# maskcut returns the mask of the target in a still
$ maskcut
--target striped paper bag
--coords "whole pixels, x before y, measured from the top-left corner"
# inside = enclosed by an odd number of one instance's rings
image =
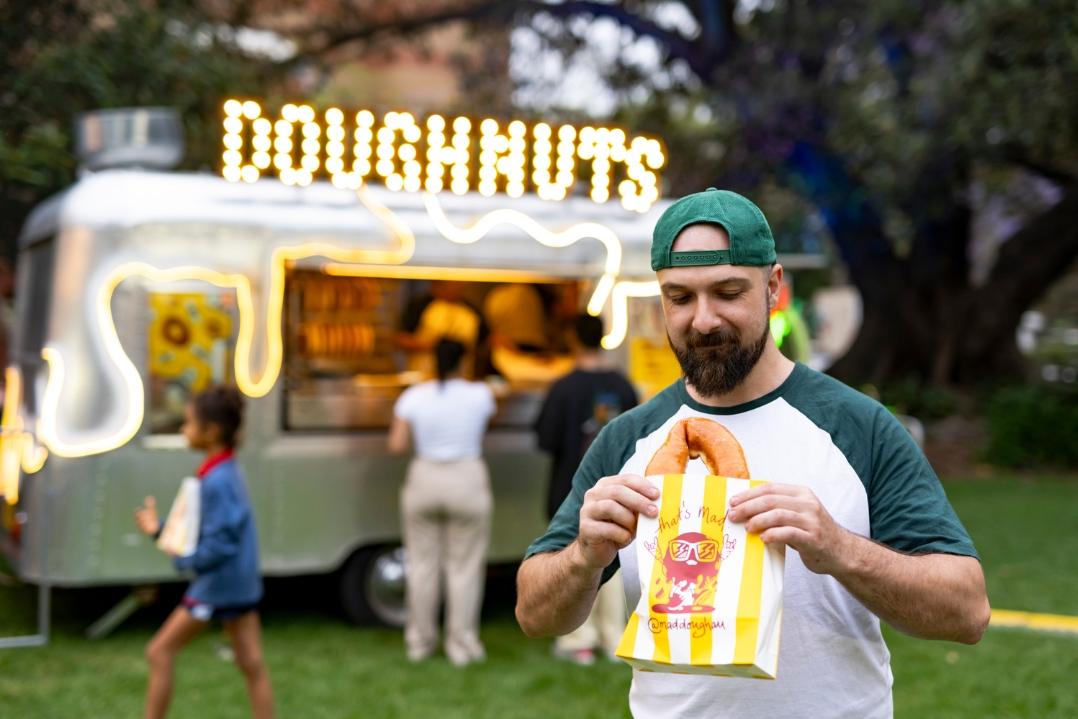
[[[744,525],[727,521],[729,498],[763,481],[716,476],[668,474],[646,477],[661,492],[658,518],[639,516],[636,543],[641,596],[621,640],[616,655],[640,670],[774,679],[776,675],[782,607],[784,548],[766,546],[758,535],[746,533]]]

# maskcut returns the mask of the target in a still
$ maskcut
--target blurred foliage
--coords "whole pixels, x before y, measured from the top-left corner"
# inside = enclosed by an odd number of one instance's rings
[[[939,419],[953,414],[957,409],[955,398],[950,392],[938,387],[926,386],[915,378],[908,378],[883,385],[878,392],[878,399],[899,414],[912,415],[924,421]]]
[[[1026,469],[1046,467],[1078,469],[1078,393],[1073,386],[1032,384],[998,389],[988,399],[985,413],[989,438],[984,451],[984,458],[991,463],[1002,466]]]
[[[72,137],[74,120],[81,111],[113,107],[163,105],[178,108],[184,120],[187,141],[186,168],[215,167],[219,134],[219,102],[231,92],[258,93],[273,68],[268,63],[247,57],[238,50],[225,26],[197,3],[180,0],[62,0],[46,3],[29,0],[8,0],[0,4],[0,197],[0,249],[13,252],[15,237],[33,205],[72,182],[76,168]]]

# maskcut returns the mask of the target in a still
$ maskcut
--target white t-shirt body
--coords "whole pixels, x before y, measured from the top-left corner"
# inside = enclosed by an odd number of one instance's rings
[[[482,457],[482,442],[486,427],[496,408],[493,394],[489,386],[481,382],[473,382],[462,379],[450,379],[444,382],[433,380],[414,385],[403,392],[395,404],[394,415],[409,423],[417,456],[422,459],[442,462],[475,459]]]

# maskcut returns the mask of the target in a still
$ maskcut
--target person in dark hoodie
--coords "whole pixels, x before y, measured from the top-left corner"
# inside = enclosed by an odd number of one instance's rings
[[[268,719],[274,716],[272,689],[262,652],[260,616],[258,610],[263,591],[259,567],[256,526],[242,475],[234,456],[243,416],[243,397],[235,387],[215,386],[197,395],[186,405],[183,433],[190,447],[206,455],[197,473],[200,483],[200,525],[196,549],[191,555],[173,558],[177,571],[195,573],[180,606],[175,609],[147,646],[146,655],[150,670],[144,716],[148,719],[165,717],[171,699],[175,661],[178,653],[214,619],[222,622],[231,641],[236,663],[245,677],[253,716],[257,719]],[[136,522],[143,533],[157,538],[162,529],[154,497],[147,497],[136,513]]]

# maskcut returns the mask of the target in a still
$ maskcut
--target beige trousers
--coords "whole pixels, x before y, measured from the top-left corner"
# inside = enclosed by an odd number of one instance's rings
[[[556,649],[560,652],[571,652],[584,649],[601,650],[613,658],[628,619],[621,571],[601,586],[588,618],[580,627],[566,635],[556,638]]]
[[[492,502],[487,469],[482,459],[440,462],[416,458],[410,464],[401,498],[404,546],[406,557],[406,612],[405,643],[410,658],[419,659],[431,655],[438,646],[438,611],[445,586],[445,653],[454,664],[461,664],[481,659],[485,656],[478,632],[484,584]]]

